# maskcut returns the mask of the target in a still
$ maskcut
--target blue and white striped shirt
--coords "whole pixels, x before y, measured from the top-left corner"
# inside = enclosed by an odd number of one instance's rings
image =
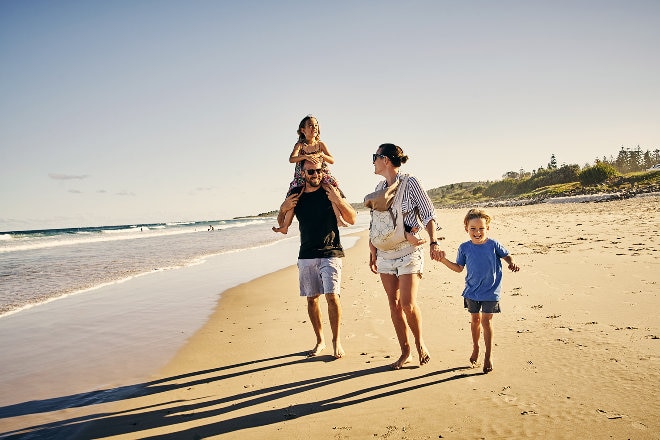
[[[424,191],[419,182],[414,176],[409,176],[408,181],[402,202],[402,210],[404,213],[404,224],[412,228],[423,228],[429,221],[433,220],[437,221],[433,204],[427,193]],[[375,188],[376,191],[388,188],[387,181],[382,181]],[[397,180],[399,180],[401,175],[397,173]]]

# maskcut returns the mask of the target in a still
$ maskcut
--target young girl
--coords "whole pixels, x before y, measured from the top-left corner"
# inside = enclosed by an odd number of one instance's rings
[[[325,143],[320,140],[320,131],[317,119],[313,115],[308,115],[301,120],[297,133],[299,137],[289,158],[289,163],[296,163],[295,167],[294,176],[286,196],[288,196],[295,192],[299,192],[301,188],[304,188],[305,180],[302,174],[302,163],[306,160],[315,164],[321,163],[323,171],[323,184],[338,187],[337,180],[330,174],[327,164],[334,164],[334,157],[329,152]],[[288,210],[282,223],[272,228],[274,232],[280,232],[286,235],[293,219],[294,210]],[[347,226],[342,218],[338,207],[333,204],[333,209],[339,226]]]

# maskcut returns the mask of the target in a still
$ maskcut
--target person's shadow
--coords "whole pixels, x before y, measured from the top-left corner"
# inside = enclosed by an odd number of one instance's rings
[[[164,439],[201,438],[270,424],[366,402],[474,375],[465,373],[470,367],[459,367],[430,372],[423,375],[354,390],[322,400],[291,406],[284,410],[280,408],[256,412],[215,422],[203,422],[204,419],[211,418],[272,401],[304,393],[321,387],[391,370],[386,365],[296,381],[210,400],[193,399],[162,402],[149,407],[144,407],[110,413],[99,413],[67,419],[0,433],[2,439],[66,439],[85,436],[81,432],[93,426],[95,432],[102,432],[104,437],[131,433],[140,438]],[[307,362],[331,361],[333,356],[322,356],[307,358],[303,352],[284,355],[183,374],[144,383],[0,407],[0,419],[92,405],[151,395],[176,389],[184,389],[194,386]],[[173,433],[149,436],[144,430],[171,426]],[[194,427],[178,430],[175,425],[199,421]],[[283,361],[273,364],[259,366],[272,361]],[[226,372],[241,367],[240,371]],[[415,384],[407,384],[413,381],[422,381]]]

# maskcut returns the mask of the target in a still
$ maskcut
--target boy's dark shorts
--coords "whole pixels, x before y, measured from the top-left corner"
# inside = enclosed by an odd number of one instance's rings
[[[501,313],[499,301],[475,301],[464,297],[464,307],[467,308],[469,313],[479,313],[480,311],[483,313]]]

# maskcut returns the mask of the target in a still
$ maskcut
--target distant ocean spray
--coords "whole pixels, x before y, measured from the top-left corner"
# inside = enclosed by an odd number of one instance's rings
[[[138,224],[130,225],[0,232],[0,317],[27,307],[68,295],[155,271],[182,267],[200,263],[207,256],[244,250],[269,245],[280,240],[298,236],[297,226],[291,227],[288,235],[276,234],[270,228],[276,223],[273,217],[261,217],[224,220],[166,223]]]

